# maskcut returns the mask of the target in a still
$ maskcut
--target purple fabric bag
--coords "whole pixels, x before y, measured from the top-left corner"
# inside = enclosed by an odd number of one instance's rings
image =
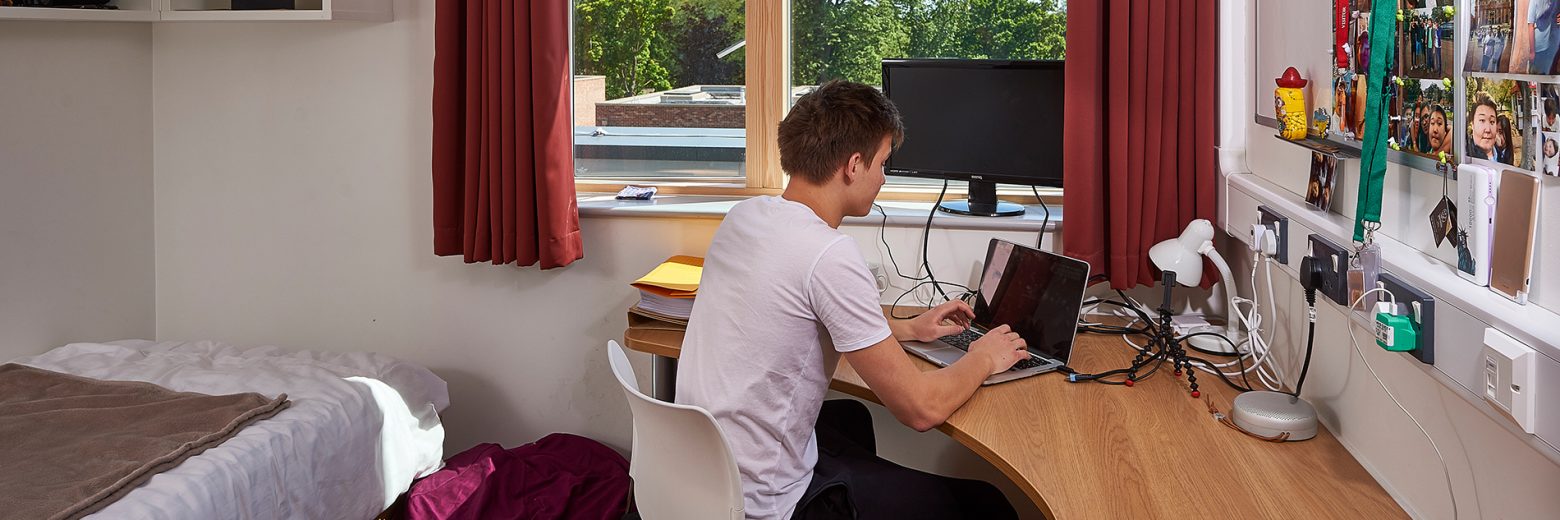
[[[567,434],[551,434],[534,443],[507,450],[496,444],[481,444],[448,458],[444,468],[413,484],[408,501],[408,518],[413,520],[454,519],[587,519],[617,520],[624,516],[630,489],[627,460],[610,448],[588,438]]]

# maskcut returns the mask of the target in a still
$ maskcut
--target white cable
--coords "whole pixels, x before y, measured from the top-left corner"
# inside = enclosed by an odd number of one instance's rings
[[[1431,445],[1441,464],[1449,496],[1451,500],[1454,520],[1458,517],[1459,513],[1455,494],[1449,469],[1443,454],[1434,439],[1416,418],[1410,413],[1385,384],[1370,364],[1361,350],[1354,332],[1355,325],[1352,321],[1353,311],[1369,296],[1378,291],[1385,293],[1391,298],[1394,309],[1397,303],[1394,294],[1381,287],[1377,287],[1364,293],[1350,305],[1345,316],[1353,350],[1362,361],[1371,375],[1393,403],[1408,417],[1424,436]]]
[[[1220,363],[1209,363],[1214,366],[1195,365],[1198,369],[1211,374],[1221,374],[1226,377],[1243,377],[1252,372],[1256,372],[1259,380],[1264,386],[1272,390],[1282,390],[1283,373],[1270,356],[1272,333],[1267,338],[1263,338],[1261,333],[1262,317],[1256,300],[1257,296],[1256,274],[1258,262],[1262,262],[1268,277],[1269,308],[1276,312],[1276,297],[1272,288],[1271,259],[1256,251],[1253,256],[1253,265],[1249,279],[1254,299],[1241,298],[1231,293],[1229,304],[1233,314],[1246,330],[1248,339],[1246,352],[1240,352],[1238,344],[1236,348],[1238,357],[1234,360]],[[1251,308],[1248,312],[1241,312],[1240,304],[1250,304]],[[1232,366],[1244,367],[1232,372],[1222,370]],[[1251,360],[1250,365],[1246,367],[1247,359]],[[1225,290],[1232,291],[1233,287]]]

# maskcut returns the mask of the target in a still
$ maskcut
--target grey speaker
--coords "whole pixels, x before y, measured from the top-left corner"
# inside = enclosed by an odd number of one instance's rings
[[[1310,439],[1316,435],[1318,421],[1316,412],[1313,406],[1305,400],[1283,393],[1267,391],[1253,391],[1243,393],[1235,398],[1232,406],[1231,419],[1236,425],[1247,432],[1267,437],[1274,437],[1287,432],[1291,436],[1286,440],[1295,441]]]

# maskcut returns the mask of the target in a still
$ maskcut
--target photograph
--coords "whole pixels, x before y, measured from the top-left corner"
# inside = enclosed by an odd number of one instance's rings
[[[1408,79],[1398,89],[1397,102],[1392,105],[1395,111],[1390,120],[1393,140],[1400,151],[1437,159],[1444,152],[1450,157],[1453,152],[1452,126],[1455,122],[1452,94],[1440,80],[1418,80]]]
[[[1469,37],[1465,62],[1465,70],[1469,72],[1508,72],[1510,59],[1512,53],[1513,25],[1516,4],[1521,3],[1525,8],[1529,0],[1472,0],[1471,25],[1468,29]]]
[[[1543,132],[1540,156],[1538,160],[1542,174],[1550,176],[1560,176],[1560,132]]]
[[[1555,69],[1556,57],[1560,50],[1560,0],[1516,0],[1513,23],[1515,35],[1513,53],[1510,66],[1508,70],[1513,73],[1544,75],[1551,74]]]
[[[1494,162],[1520,168],[1532,170],[1537,137],[1533,124],[1535,119],[1530,90],[1525,82],[1469,76],[1466,80],[1467,132],[1466,153],[1469,158]]]
[[[1545,132],[1560,132],[1560,84],[1547,83],[1540,85],[1540,105],[1541,129]]]
[[[1338,160],[1335,156],[1325,154],[1318,152],[1313,152],[1305,200],[1310,205],[1320,210],[1325,211],[1329,210],[1332,200],[1332,193],[1336,183],[1337,166]]]
[[[1399,44],[1397,56],[1401,74],[1408,77],[1428,79],[1440,79],[1447,76],[1445,69],[1453,64],[1455,43],[1453,39],[1455,35],[1452,16],[1438,6],[1406,9],[1399,25]]]
[[[1333,98],[1332,117],[1333,123],[1331,131],[1346,138],[1352,139],[1356,138],[1354,123],[1356,108],[1354,104],[1356,97],[1354,91],[1354,72],[1341,71],[1335,77],[1333,85]]]
[[[1368,74],[1368,70],[1371,50],[1370,37],[1371,13],[1367,11],[1358,11],[1354,14],[1352,31],[1354,35],[1350,43],[1353,50],[1353,72],[1363,75]]]

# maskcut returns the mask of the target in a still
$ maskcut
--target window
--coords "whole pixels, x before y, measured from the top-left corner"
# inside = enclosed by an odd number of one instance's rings
[[[1062,59],[1065,54],[1065,2],[1061,0],[575,0],[575,132],[577,176],[582,190],[610,188],[628,182],[652,183],[708,192],[713,188],[782,188],[774,131],[790,103],[822,82],[839,78],[879,85],[881,58],[921,58]],[[926,179],[891,178],[890,182],[912,192],[938,182]]]

